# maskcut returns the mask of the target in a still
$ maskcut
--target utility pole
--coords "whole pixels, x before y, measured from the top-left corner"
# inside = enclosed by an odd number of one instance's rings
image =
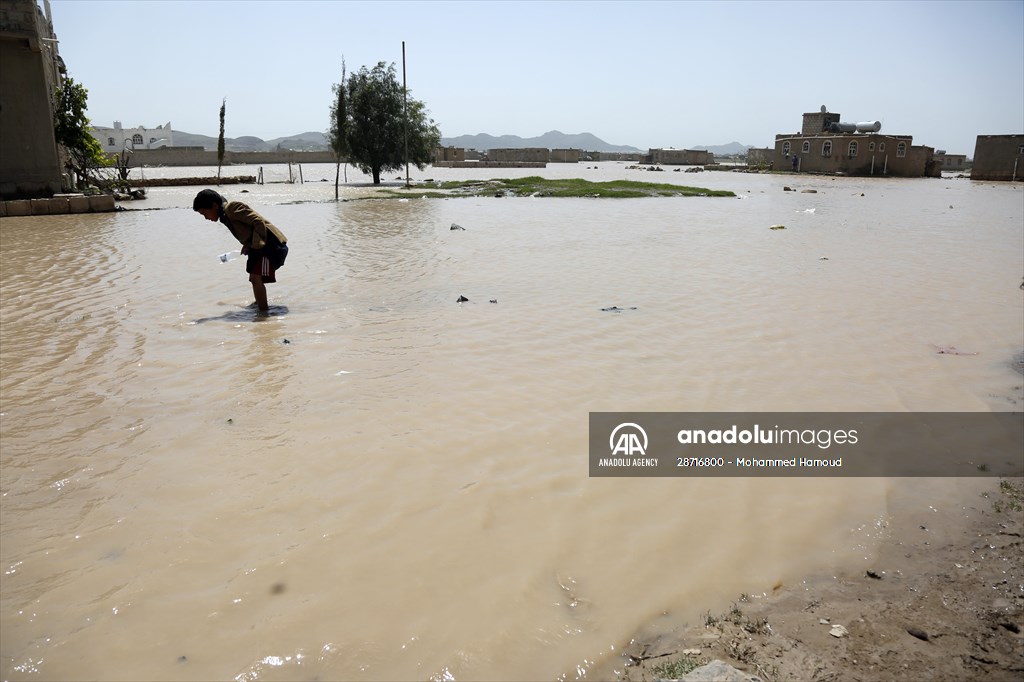
[[[406,181],[405,188],[410,188],[408,152],[408,112],[407,97],[406,72],[405,41],[402,41],[403,84],[403,96],[404,136],[404,154],[406,169]]]

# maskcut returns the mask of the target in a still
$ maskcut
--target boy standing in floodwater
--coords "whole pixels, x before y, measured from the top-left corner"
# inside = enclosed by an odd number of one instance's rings
[[[237,201],[228,202],[215,190],[205,189],[198,193],[193,202],[193,209],[208,220],[223,223],[242,246],[241,254],[247,256],[246,268],[251,282],[256,304],[260,312],[266,313],[269,309],[265,284],[276,282],[275,271],[283,266],[288,252],[287,239],[283,232],[244,203]]]

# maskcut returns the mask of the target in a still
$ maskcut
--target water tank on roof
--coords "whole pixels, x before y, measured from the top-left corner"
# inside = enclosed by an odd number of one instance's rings
[[[882,124],[878,121],[866,122],[851,123],[845,122],[831,123],[829,127],[830,131],[836,133],[853,133],[857,132],[862,133],[879,132]]]

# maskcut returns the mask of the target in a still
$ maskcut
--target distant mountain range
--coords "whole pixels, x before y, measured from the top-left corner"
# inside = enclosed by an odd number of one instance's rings
[[[514,135],[493,136],[485,133],[441,138],[441,145],[480,150],[503,148],[520,148],[577,149],[592,151],[635,153],[646,151],[632,146],[610,144],[590,133],[566,134],[559,131],[550,131],[536,137],[524,138]],[[230,151],[272,151],[276,150],[321,151],[328,149],[326,137],[322,132],[311,131],[294,135],[267,140],[252,136],[225,138],[225,150]],[[217,138],[174,130],[173,135],[174,146],[200,146],[208,150],[217,150]],[[733,142],[723,145],[697,146],[688,148],[698,150],[707,150],[719,156],[745,153],[751,145]]]
[[[260,138],[252,136],[245,136],[234,138],[225,138],[225,150],[230,151],[243,152],[284,150],[307,151],[323,151],[328,149],[326,137],[322,132],[311,131],[295,135],[265,141]],[[216,150],[218,138],[173,130],[173,140],[174,146],[201,146],[207,150]]]
[[[641,152],[638,148],[625,145],[611,145],[590,133],[568,134],[557,131],[549,131],[540,136],[528,138],[524,138],[514,135],[492,136],[488,134],[464,135],[450,138],[442,137],[441,145],[481,150],[504,148],[580,149],[588,151],[624,152]]]

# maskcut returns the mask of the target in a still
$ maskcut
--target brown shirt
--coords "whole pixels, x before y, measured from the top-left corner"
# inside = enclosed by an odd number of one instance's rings
[[[237,201],[232,201],[223,206],[221,220],[229,229],[233,235],[243,246],[247,246],[254,250],[263,249],[267,244],[268,234],[272,234],[275,239],[282,244],[286,243],[287,239],[283,232],[244,203]]]

